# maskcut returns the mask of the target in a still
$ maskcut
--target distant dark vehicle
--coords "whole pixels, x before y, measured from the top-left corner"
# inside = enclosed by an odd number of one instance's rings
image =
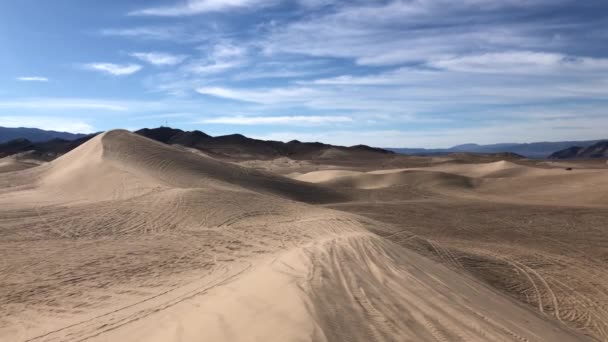
[[[568,171],[571,171],[572,169],[573,168],[569,167],[565,169]]]

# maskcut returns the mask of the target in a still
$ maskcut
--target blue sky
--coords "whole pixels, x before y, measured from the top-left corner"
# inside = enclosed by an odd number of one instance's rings
[[[0,126],[23,126],[77,132],[91,132],[116,128],[136,129],[164,124],[185,129],[198,129],[213,135],[239,133],[263,139],[317,141],[349,145],[361,143],[389,147],[444,147],[462,143],[522,142],[608,138],[608,3],[604,0],[411,0],[407,1],[259,0],[140,0],[121,1],[67,0],[7,0],[0,2]]]

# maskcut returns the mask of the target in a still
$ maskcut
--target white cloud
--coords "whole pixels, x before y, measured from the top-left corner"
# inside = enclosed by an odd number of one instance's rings
[[[78,119],[60,117],[38,116],[0,116],[0,126],[7,127],[19,127],[38,128],[48,130],[77,133],[94,133],[95,131],[93,126],[86,122]]]
[[[214,124],[243,125],[291,125],[295,126],[304,125],[317,125],[353,123],[352,117],[342,116],[325,116],[311,115],[309,116],[229,116],[219,117],[201,120],[201,123]]]
[[[247,50],[244,46],[237,46],[231,43],[227,42],[222,42],[213,46],[212,51],[210,55],[215,59],[220,59],[240,57],[246,54]]]
[[[98,71],[110,74],[115,76],[119,76],[130,75],[135,73],[142,69],[141,65],[135,64],[124,64],[102,63],[90,63],[85,65],[84,64],[84,68],[89,70]]]
[[[159,52],[135,52],[130,54],[132,56],[143,61],[154,65],[161,66],[171,66],[179,64],[183,62],[188,56],[182,55],[178,55]]]
[[[203,75],[204,74],[215,74],[224,72],[228,70],[243,66],[242,62],[235,61],[231,62],[214,62],[210,63],[206,61],[197,61],[199,62],[194,62],[186,66],[184,70],[191,73]]]
[[[211,12],[218,12],[232,10],[242,8],[248,8],[256,6],[265,6],[276,2],[272,0],[185,0],[187,2],[171,6],[155,7],[134,11],[128,14],[135,16],[170,16],[174,17],[179,16],[187,16]]]
[[[48,82],[49,80],[49,79],[45,77],[35,76],[24,76],[20,77],[17,77],[18,82],[19,81],[30,82]]]
[[[309,88],[298,87],[296,88],[279,88],[257,89],[234,89],[219,87],[202,87],[195,90],[201,94],[241,101],[268,104],[276,104],[302,101],[313,95],[315,91]]]
[[[336,139],[336,143],[361,142],[382,146],[449,145],[468,141],[472,135],[479,142],[534,138],[524,134],[537,134],[539,126],[551,133],[538,132],[539,139],[559,138],[565,130],[559,130],[549,120],[559,120],[558,113],[550,109],[569,103],[593,103],[594,108],[601,107],[608,95],[608,63],[597,46],[573,41],[582,37],[599,42],[605,36],[591,35],[587,29],[599,26],[597,21],[588,24],[580,19],[573,0],[426,0],[336,1],[320,10],[307,7],[325,6],[333,0],[298,0],[297,13],[273,12],[264,16],[262,24],[250,18],[235,24],[223,16],[209,15],[171,29],[147,27],[108,31],[103,34],[165,40],[204,46],[172,71],[157,73],[144,80],[148,88],[185,98],[191,96],[194,89],[201,94],[243,102],[199,100],[208,104],[207,110],[224,116],[208,118],[202,122],[224,125],[292,125],[296,127],[318,124],[309,121],[346,114],[353,121],[348,132],[319,132],[313,140]],[[169,6],[145,9],[131,14],[177,16],[223,11],[232,13],[279,2],[283,0],[251,0],[207,1],[167,0]],[[201,115],[199,104],[193,108],[170,108],[170,110],[194,112],[190,122]],[[449,121],[455,126],[478,126],[471,129],[443,129],[447,126],[435,123]],[[535,105],[547,105],[539,113],[517,114]],[[583,123],[576,134],[583,137],[592,130]],[[590,118],[588,109],[576,112],[581,118]],[[569,7],[560,5],[566,1],[572,4],[573,14],[566,13]],[[308,115],[271,116],[275,113],[295,113]],[[302,61],[326,63],[306,66],[297,63]],[[541,15],[550,12],[556,16],[548,19]],[[257,79],[276,78],[268,82]],[[402,126],[404,131],[392,130]]]
[[[509,73],[499,74],[471,73],[446,70],[424,70],[409,68],[398,68],[393,70],[365,75],[347,75],[304,82],[291,86],[271,88],[267,87],[258,88],[207,86],[195,88],[199,94],[246,102],[251,104],[231,104],[235,106],[251,106],[244,111],[241,107],[238,112],[251,113],[251,107],[263,117],[266,110],[281,111],[300,111],[303,107],[311,110],[310,115],[322,113],[348,113],[358,126],[371,123],[380,127],[384,125],[401,125],[406,122],[430,125],[440,128],[439,122],[459,122],[463,125],[484,123],[497,117],[501,108],[511,108],[499,115],[504,118],[515,118],[513,112],[542,103],[552,103],[556,101],[601,101],[608,97],[608,89],[604,73],[585,73],[577,72],[549,77],[545,74],[537,75]],[[580,117],[588,117],[589,109],[578,111]],[[526,121],[531,118],[520,117],[516,120]]]

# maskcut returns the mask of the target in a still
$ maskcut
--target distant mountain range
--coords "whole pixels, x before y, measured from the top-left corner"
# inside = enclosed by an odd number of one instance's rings
[[[87,134],[76,134],[65,132],[50,131],[33,128],[14,128],[0,127],[0,143],[4,143],[16,139],[26,139],[31,142],[45,142],[53,139],[74,140],[85,137]]]
[[[463,152],[476,153],[500,153],[509,152],[518,154],[530,158],[547,158],[553,153],[557,151],[569,148],[573,146],[587,147],[599,142],[598,140],[592,140],[588,141],[572,141],[550,142],[518,143],[505,143],[485,145],[469,144],[458,145],[450,148],[442,149],[406,148],[388,148],[388,149],[401,154],[423,155],[443,154]]]
[[[574,146],[555,152],[549,156],[549,159],[585,159],[604,158],[608,158],[608,140],[604,140],[591,145],[586,147],[580,146]]]
[[[140,135],[166,144],[179,145],[197,150],[224,158],[247,159],[268,159],[282,157],[288,157],[294,159],[310,159],[339,158],[343,159],[364,157],[371,158],[394,154],[392,151],[361,145],[349,147],[329,145],[317,142],[307,143],[294,140],[287,143],[276,141],[268,141],[249,138],[239,134],[214,137],[199,131],[185,131],[168,127],[160,127],[152,129],[142,129],[135,132]],[[40,159],[50,160],[75,148],[96,135],[77,135],[82,136],[73,140],[68,140],[55,138],[44,142],[34,142],[24,138],[19,138],[0,144],[0,158],[19,153],[33,151]]]
[[[213,137],[200,131],[185,131],[168,127],[161,127],[152,129],[141,129],[135,133],[166,144],[175,144],[223,157],[243,159],[261,159],[283,157],[289,157],[293,159],[311,159],[335,156],[340,153],[343,158],[354,157],[362,152],[367,157],[379,156],[394,153],[417,155],[438,155],[454,153],[481,153],[485,154],[510,153],[530,158],[549,158],[556,159],[579,158],[595,158],[608,157],[606,150],[608,142],[599,140],[522,143],[506,143],[486,145],[465,144],[443,149],[405,148],[391,148],[383,149],[360,145],[348,147],[325,144],[317,142],[300,142],[296,140],[288,142],[258,140],[238,134]],[[45,155],[46,160],[67,152],[83,143],[95,135],[75,134],[64,132],[48,131],[32,128],[8,128],[0,127],[0,157],[27,151],[31,151]]]

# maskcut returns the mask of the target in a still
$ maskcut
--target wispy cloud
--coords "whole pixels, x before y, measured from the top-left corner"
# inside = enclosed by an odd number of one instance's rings
[[[134,11],[129,13],[129,15],[136,16],[167,16],[171,17],[182,16],[187,16],[211,12],[218,12],[243,8],[248,8],[256,6],[264,6],[278,1],[270,0],[186,0],[186,2],[171,6],[153,7]]]
[[[557,120],[534,120],[514,122],[495,121],[461,128],[439,127],[428,127],[415,129],[397,128],[380,130],[376,129],[325,130],[321,132],[308,132],[295,130],[287,131],[279,131],[251,135],[255,138],[269,140],[289,141],[295,139],[302,141],[321,141],[332,144],[353,145],[364,143],[372,146],[385,147],[409,147],[442,148],[450,147],[457,144],[474,142],[482,144],[489,144],[499,142],[524,142],[604,139],[606,134],[604,128],[608,123],[608,118],[604,117]],[[540,131],[538,127],[544,127]]]
[[[90,63],[83,66],[86,69],[90,70],[103,72],[111,75],[118,76],[130,75],[135,73],[141,70],[143,68],[137,64],[124,64],[102,63]]]
[[[549,73],[570,73],[574,72],[578,73],[585,72],[608,72],[608,58],[598,58],[571,56],[557,53],[548,53],[528,51],[507,51],[505,52],[498,52],[438,59],[430,62],[429,65],[433,67],[454,71],[474,73],[528,74]]]
[[[205,53],[204,57],[192,61],[183,67],[182,70],[190,73],[199,74],[212,74],[221,73],[231,69],[241,67],[247,64],[247,48],[243,46],[237,46],[229,42],[220,42],[210,46],[201,47],[198,49]]]
[[[166,53],[158,52],[135,52],[130,54],[131,56],[141,60],[148,63],[159,66],[171,66],[179,64],[183,62],[188,56],[182,55],[178,55]]]
[[[7,127],[19,127],[38,128],[48,130],[77,133],[91,133],[95,132],[93,126],[86,122],[81,120],[62,117],[40,116],[0,116],[0,126]]]
[[[19,77],[15,78],[19,81],[30,82],[49,82],[49,79],[45,77],[35,76],[21,76],[23,77]]]
[[[151,40],[170,40],[183,39],[185,34],[181,27],[165,26],[147,26],[145,27],[117,28],[110,28],[101,30],[100,34],[104,36],[113,36],[131,38],[137,38]]]
[[[548,7],[555,6],[555,11],[560,11],[559,6],[571,0],[542,1],[495,1],[491,0],[451,1],[428,1],[353,2],[339,6],[320,15],[306,16],[302,19],[271,27],[269,36],[260,43],[267,53],[293,53],[311,56],[323,56],[354,59],[359,65],[396,65],[406,63],[424,62],[436,57],[488,52],[502,51],[511,47],[523,50],[538,50],[555,49],[568,44],[579,45],[568,36],[560,36],[549,33],[567,29],[569,19],[563,11],[559,12],[564,21],[560,24],[548,21],[523,21],[512,19],[524,15],[532,17],[536,14],[541,15],[547,11]]]
[[[309,88],[300,87],[290,88],[251,89],[235,89],[219,87],[202,87],[195,90],[200,94],[235,100],[249,102],[268,104],[276,104],[302,101],[302,99],[310,97],[315,91]]]
[[[341,124],[354,122],[351,117],[343,116],[325,116],[312,115],[308,116],[225,116],[201,120],[201,123],[212,124],[241,125],[285,125],[289,126],[312,125]]]
[[[218,61],[209,63],[209,62],[204,61],[202,62],[194,62],[183,69],[191,73],[203,75],[206,74],[215,74],[224,72],[228,70],[236,68],[242,66],[243,64],[242,62],[234,61]]]
[[[0,100],[0,108],[16,110],[91,110],[116,111],[120,112],[129,110],[128,105],[117,101],[112,101],[91,99],[69,98],[20,98],[22,99],[4,100]]]
[[[32,114],[42,114],[46,104],[63,109],[92,107],[91,112],[127,107],[129,119],[155,123],[171,118],[175,125],[206,124],[216,130],[231,130],[238,124],[246,133],[283,134],[286,139],[332,140],[340,144],[361,142],[378,145],[446,145],[468,141],[472,135],[479,142],[523,139],[537,135],[537,139],[599,132],[608,96],[608,61],[605,26],[608,4],[600,0],[588,1],[582,6],[574,0],[394,0],[372,1],[320,0],[161,0],[141,3],[131,15],[174,18],[128,18],[127,24],[98,31],[95,38],[116,44],[126,59],[117,63],[92,63],[86,68],[112,75],[129,75],[141,71],[143,88],[155,92],[139,92],[132,81],[128,93],[139,98],[167,95],[154,103],[98,101],[22,103],[0,113],[28,113],[27,109],[37,109]],[[586,104],[590,106],[566,114],[556,110],[570,104]],[[581,129],[566,131],[569,122]],[[339,124],[346,124],[348,131],[338,131]],[[201,15],[195,18],[175,18],[193,15]],[[117,21],[108,21],[105,25],[116,25]]]

